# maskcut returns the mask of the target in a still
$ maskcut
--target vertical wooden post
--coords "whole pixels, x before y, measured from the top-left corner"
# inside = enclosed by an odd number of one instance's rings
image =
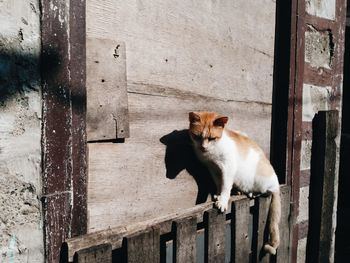
[[[175,221],[174,225],[175,231],[175,239],[174,254],[175,258],[172,262],[179,263],[185,262],[188,263],[196,263],[196,248],[197,224],[196,217],[188,217],[186,218]]]
[[[67,1],[60,1],[56,0],[50,1],[41,1],[41,26],[42,30],[41,35],[42,44],[41,65],[43,97],[43,137],[42,141],[43,163],[43,210],[45,226],[45,246],[47,262],[59,262],[59,250],[62,243],[70,235],[72,188],[71,189],[72,173],[71,138],[71,99],[69,69],[69,5]]]
[[[70,37],[69,41],[70,47],[70,81],[72,113],[72,181],[73,203],[72,211],[71,236],[73,237],[87,233],[87,156],[86,133],[86,46],[86,0],[70,0],[70,8],[69,29]]]
[[[226,213],[220,213],[218,209],[212,208],[204,214],[206,228],[205,237],[205,246],[206,262],[225,262],[225,229]]]
[[[232,262],[244,262],[248,261],[250,254],[251,249],[249,245],[249,235],[250,201],[247,197],[246,199],[237,200],[232,203],[232,219],[231,223],[232,239],[231,244],[232,242],[231,256]]]
[[[338,159],[337,155],[338,148],[336,143],[338,132],[338,111],[320,111],[315,117],[313,123],[313,138],[310,187],[310,211],[307,259],[317,259],[318,262],[334,262],[334,247],[336,220],[336,208],[338,181]]]
[[[282,186],[280,189],[281,197],[281,220],[279,225],[280,229],[280,244],[277,250],[276,262],[281,263],[286,263],[290,262],[290,230],[291,226],[290,213],[291,206],[290,205],[290,187],[286,186]]]
[[[99,245],[84,249],[81,250],[75,253],[74,258],[74,263],[95,263],[99,262],[108,263],[112,263],[112,248],[111,244],[101,244],[103,245]]]
[[[270,256],[269,254],[266,254],[263,248],[268,236],[267,228],[268,216],[271,198],[269,197],[260,196],[257,200],[256,198],[256,202],[257,216],[255,213],[257,217],[257,221],[254,226],[258,228],[257,229],[256,233],[257,237],[256,247],[254,248],[256,253],[255,258],[256,262],[269,262]]]
[[[55,0],[50,1],[44,0],[41,3],[41,37],[42,43],[41,66],[41,72],[43,91],[43,137],[42,141],[43,155],[43,209],[45,226],[45,249],[48,262],[59,262],[59,252],[62,242],[67,238],[87,233],[86,177],[86,148],[85,127],[86,99],[85,74],[86,70],[85,57],[85,0],[74,1],[70,0],[59,1]]]
[[[145,231],[141,233],[139,233],[126,237],[127,255],[127,263],[135,263],[142,262],[147,263],[160,262],[160,230],[157,228],[153,229],[153,228]]]

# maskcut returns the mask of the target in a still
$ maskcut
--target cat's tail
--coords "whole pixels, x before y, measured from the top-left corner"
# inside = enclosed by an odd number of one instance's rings
[[[264,249],[267,253],[274,255],[276,254],[277,247],[279,246],[280,242],[279,228],[279,224],[281,216],[281,202],[280,193],[279,191],[277,192],[272,192],[272,197],[269,212],[269,239],[267,243],[265,244]]]

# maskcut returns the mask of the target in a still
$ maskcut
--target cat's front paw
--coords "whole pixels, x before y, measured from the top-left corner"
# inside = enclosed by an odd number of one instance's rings
[[[215,205],[222,213],[226,211],[227,211],[228,207],[228,199],[226,198],[222,198],[222,196],[218,195],[220,196],[216,196],[216,200]]]

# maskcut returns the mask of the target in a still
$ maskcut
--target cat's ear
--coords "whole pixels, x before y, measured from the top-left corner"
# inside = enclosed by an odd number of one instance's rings
[[[228,121],[228,117],[224,116],[221,116],[217,118],[214,121],[214,126],[224,127]]]
[[[190,123],[200,122],[198,121],[200,121],[200,117],[199,114],[194,112],[190,112],[189,115],[189,119]]]

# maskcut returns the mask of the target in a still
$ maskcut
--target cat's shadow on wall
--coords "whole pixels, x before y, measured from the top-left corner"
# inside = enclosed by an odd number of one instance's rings
[[[176,179],[177,176],[181,171],[186,170],[194,179],[198,187],[198,191],[196,199],[196,204],[205,203],[209,195],[213,195],[216,191],[214,183],[207,169],[197,158],[192,147],[188,129],[180,130],[181,131],[176,130],[168,134],[163,136],[159,141],[165,145],[166,145],[165,161],[166,171],[166,177],[170,179]]]

